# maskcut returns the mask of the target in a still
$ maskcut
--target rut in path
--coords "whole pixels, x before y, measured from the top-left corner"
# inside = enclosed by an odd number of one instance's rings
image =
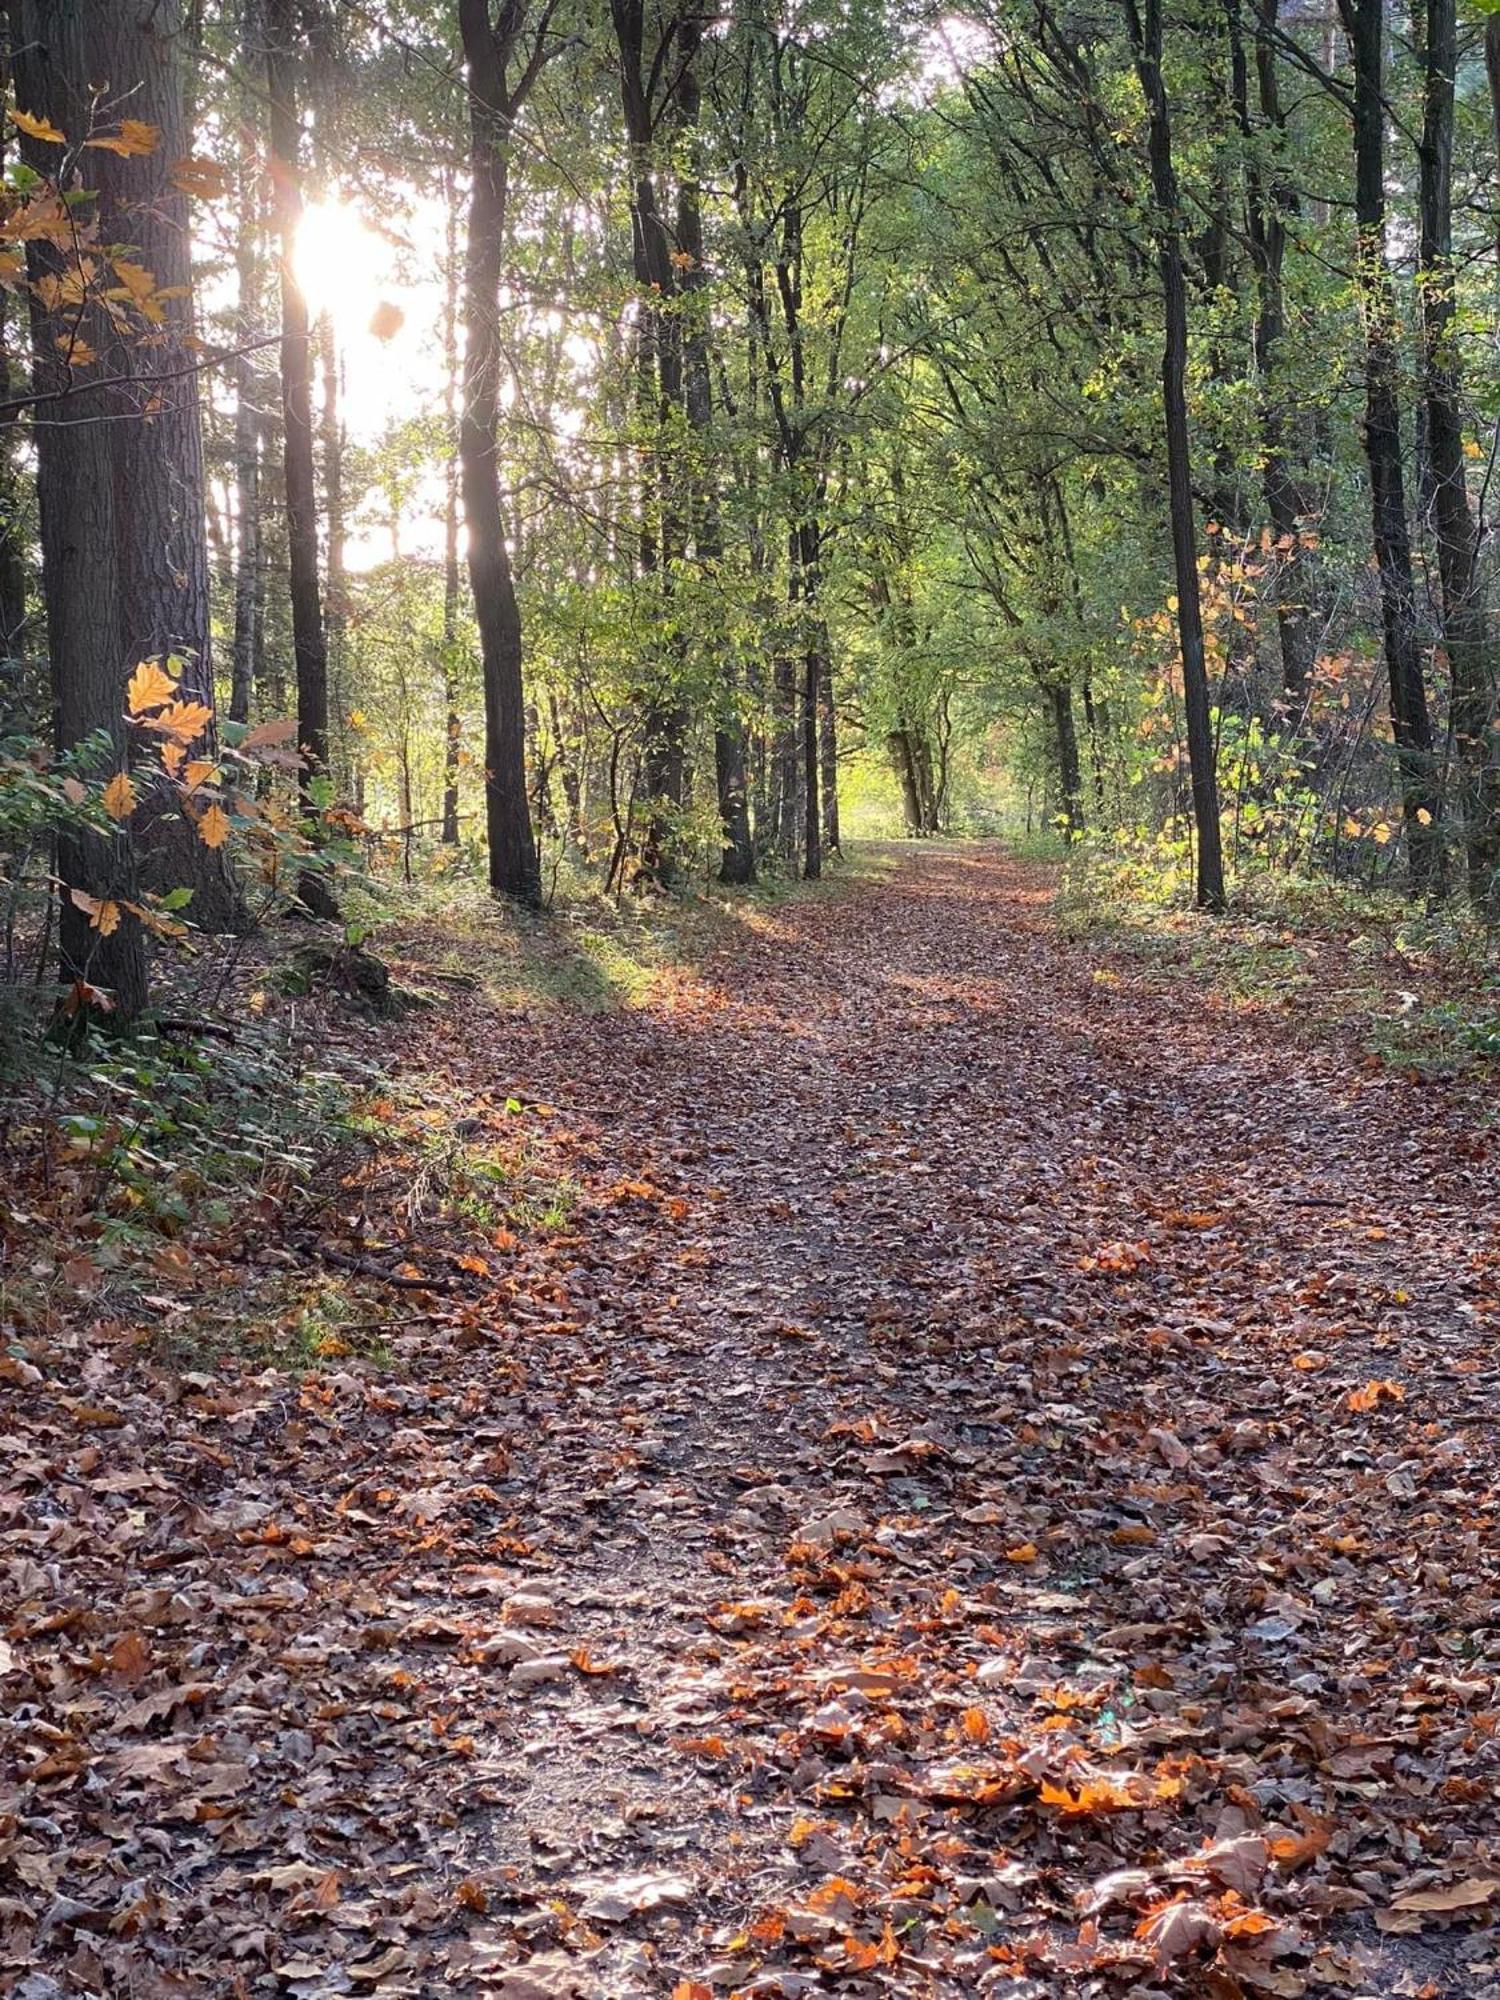
[[[1483,1918],[1497,1866],[1494,1272],[1499,1248],[1485,1143],[1444,1099],[1315,1042],[1058,935],[1048,874],[970,847],[904,853],[888,880],[749,915],[718,957],[624,1014],[498,1014],[470,995],[415,1059],[462,1081],[480,1126],[513,1094],[553,1105],[551,1153],[583,1190],[566,1234],[517,1248],[503,1278],[391,1329],[386,1363],[178,1377],[91,1335],[40,1386],[0,1380],[20,1438],[11,1454],[8,1682],[19,1753],[0,1794],[18,1895],[4,1905],[0,1969],[20,1993],[650,1995],[1235,1993],[1474,1996],[1495,1981]],[[401,1232],[393,1193],[369,1240]],[[331,1183],[330,1213],[372,1197]]]

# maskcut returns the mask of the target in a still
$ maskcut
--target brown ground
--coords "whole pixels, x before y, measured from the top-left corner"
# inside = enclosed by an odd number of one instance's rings
[[[1500,1250],[1490,1144],[1463,1105],[1263,1018],[1247,1022],[1187,986],[1161,991],[1054,931],[1048,876],[978,847],[908,854],[891,880],[759,914],[703,966],[628,1013],[498,1015],[470,995],[431,1023],[419,1061],[460,1089],[474,1135],[536,1130],[537,1157],[582,1190],[563,1229],[429,1227],[400,1156],[327,1182],[318,1214],[244,1242],[212,1280],[218,1301],[270,1254],[402,1265],[408,1287],[368,1291],[389,1352],[328,1358],[306,1377],[223,1359],[185,1377],[138,1328],[108,1322],[13,1348],[3,1394],[6,1772],[0,1791],[0,1988],[36,2000],[86,1994],[800,1995],[1479,1995],[1500,1989],[1487,1915],[1500,1906],[1496,1415]]]

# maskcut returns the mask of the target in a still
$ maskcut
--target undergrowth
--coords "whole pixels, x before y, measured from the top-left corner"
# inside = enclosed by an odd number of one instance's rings
[[[1476,1074],[1500,1057],[1500,941],[1454,904],[1425,908],[1394,893],[1271,871],[1248,872],[1237,882],[1230,912],[1207,917],[1151,883],[1131,884],[1111,854],[1081,848],[1070,857],[1059,888],[1056,911],[1065,933],[1123,955],[1165,977],[1192,978],[1232,1009],[1286,1014],[1302,1027],[1353,1034],[1371,1060],[1428,1075]]]

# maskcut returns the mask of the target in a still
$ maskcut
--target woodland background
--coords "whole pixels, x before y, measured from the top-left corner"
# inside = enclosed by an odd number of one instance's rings
[[[1,578],[8,986],[49,985],[55,883],[63,986],[124,1018],[144,1005],[154,945],[243,927],[274,907],[335,914],[334,873],[473,880],[533,905],[581,872],[607,891],[820,870],[856,831],[1007,829],[1080,843],[1107,891],[1218,907],[1262,878],[1403,889],[1493,915],[1500,819],[1492,606],[1500,23],[1477,5],[1290,0],[938,9],[897,0],[683,8],[645,3],[42,5],[9,10]]]

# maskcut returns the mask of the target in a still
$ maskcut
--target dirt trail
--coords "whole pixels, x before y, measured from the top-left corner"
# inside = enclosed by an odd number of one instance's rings
[[[906,855],[889,881],[747,918],[743,938],[638,1011],[497,1027],[483,1012],[442,1032],[478,1081],[556,1105],[559,1155],[590,1189],[574,1238],[444,1345],[405,1345],[396,1383],[336,1374],[311,1397],[269,1393],[225,1420],[256,1448],[194,1502],[191,1566],[285,1518],[309,1545],[299,1562],[258,1548],[238,1603],[196,1601],[198,1720],[166,1705],[154,1730],[222,1778],[233,1818],[172,1833],[176,1929],[144,1927],[127,1955],[138,1992],[227,1993],[226,1956],[246,1992],[556,1995],[1209,1993],[1472,1996],[1499,1989],[1493,1941],[1470,1921],[1500,1904],[1495,1299],[1500,1253],[1491,1161],[1439,1098],[1181,988],[1161,992],[1054,932],[1048,876],[978,847]],[[54,1924],[39,1961],[73,1993],[63,1947],[122,1981],[108,1917]],[[288,1506],[282,1492],[294,1454],[339,1465],[337,1487]],[[102,1911],[79,1863],[48,1886]],[[276,1647],[258,1667],[248,1640],[260,1601]],[[1455,1890],[1456,1918],[1420,1905]]]
[[[1187,990],[1154,998],[1051,932],[1048,881],[985,850],[913,856],[884,888],[784,911],[667,1006],[610,1023],[620,1091],[604,1132],[688,1199],[685,1221],[605,1284],[586,1321],[599,1375],[581,1409],[566,1393],[537,1463],[545,1508],[572,1525],[554,1548],[582,1627],[635,1667],[637,1696],[619,1720],[648,1747],[625,1757],[616,1732],[543,1736],[509,1837],[556,1841],[562,1875],[603,1844],[619,1869],[680,1859],[696,1886],[686,1933],[721,1915],[720,1951],[667,1950],[672,1970],[713,1981],[786,1992],[841,1965],[841,1937],[879,1941],[888,1910],[917,1924],[924,1948],[866,1973],[875,1991],[972,1991],[983,1974],[1053,1993],[1091,1973],[1039,1945],[1036,1966],[988,1952],[1033,1931],[1073,1937],[1073,1893],[1117,1861],[1182,1859],[1214,1834],[1331,1841],[1308,1873],[1199,1882],[1208,1894],[1261,1889],[1287,1927],[1226,1947],[1246,1991],[1290,1991],[1311,1975],[1373,1994],[1441,1975],[1449,1950],[1339,1922],[1322,1960],[1291,1950],[1295,1909],[1314,1940],[1349,1901],[1380,1907],[1425,1857],[1479,1843],[1481,1880],[1496,1860],[1489,1728],[1464,1713],[1493,1703],[1494,1360],[1477,1327],[1497,1246],[1487,1166],[1459,1158],[1419,1092],[1243,1025]],[[1091,1765],[1166,1773],[1160,1807],[1036,1814],[1013,1767],[1066,1782],[1075,1739]],[[727,1949],[746,1921],[797,1904],[829,1877],[852,1888],[791,1952]],[[619,1423],[634,1464],[578,1506],[575,1455]],[[564,1036],[530,1070],[537,1089],[582,1107]],[[967,1749],[995,1806],[944,1802],[942,1768]],[[590,1805],[614,1781],[626,1823],[601,1842]],[[1190,1879],[1166,1876],[1110,1913],[1163,1901]],[[796,1820],[821,1824],[799,1858],[782,1843]],[[1437,1991],[1478,1990],[1468,1966]]]

